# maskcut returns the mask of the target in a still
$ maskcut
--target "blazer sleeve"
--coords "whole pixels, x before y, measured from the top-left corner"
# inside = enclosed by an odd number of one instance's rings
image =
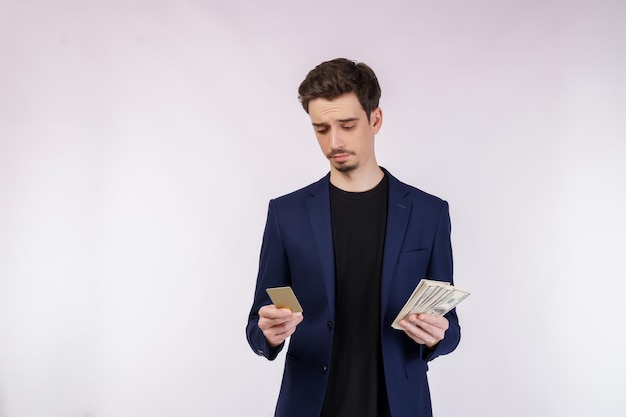
[[[275,200],[269,202],[268,214],[261,247],[259,267],[253,304],[249,314],[246,332],[248,342],[254,352],[271,360],[275,359],[284,346],[284,343],[277,347],[273,348],[268,344],[262,331],[258,326],[258,311],[262,306],[272,304],[266,292],[267,288],[290,285],[290,277],[287,257],[284,248]]]
[[[449,282],[453,285],[453,262],[451,240],[451,225],[448,202],[443,201],[440,212],[432,249],[431,257],[427,272],[427,277],[435,277],[439,280]],[[460,341],[460,327],[455,308],[445,315],[449,322],[449,327],[444,336],[444,339],[437,344],[433,349],[427,350],[425,360],[432,360],[438,356],[447,354],[451,352],[456,348]]]

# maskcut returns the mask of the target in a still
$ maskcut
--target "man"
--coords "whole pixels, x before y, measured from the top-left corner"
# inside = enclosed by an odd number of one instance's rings
[[[402,416],[423,417],[432,415],[430,397],[426,374],[428,361],[454,350],[460,341],[460,327],[454,310],[442,317],[423,314],[413,315],[402,321],[403,331],[394,330],[390,325],[422,277],[452,283],[452,256],[448,205],[445,201],[402,183],[378,165],[374,150],[375,136],[382,126],[383,114],[379,106],[380,88],[374,72],[366,65],[345,59],[336,59],[319,65],[309,73],[298,89],[300,101],[310,117],[321,150],[330,161],[330,173],[316,183],[270,202],[262,246],[255,295],[246,331],[249,344],[256,353],[274,360],[290,336],[282,384],[276,409],[276,416],[297,417],[357,417]],[[290,285],[301,303],[303,314],[273,306],[265,289]]]

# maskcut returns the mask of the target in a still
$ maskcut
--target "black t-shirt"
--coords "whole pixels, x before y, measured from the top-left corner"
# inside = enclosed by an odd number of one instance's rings
[[[388,181],[386,176],[374,189],[364,192],[347,192],[330,185],[331,218],[335,260],[336,312],[334,327],[334,340],[326,392],[321,417],[378,417],[390,415],[385,384],[381,350],[381,306],[380,295],[382,262],[386,228],[388,197]]]

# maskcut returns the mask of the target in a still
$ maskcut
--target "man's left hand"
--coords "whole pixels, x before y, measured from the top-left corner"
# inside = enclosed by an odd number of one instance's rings
[[[430,348],[434,347],[438,343],[443,340],[445,332],[449,326],[448,320],[444,317],[422,313],[420,314],[413,314],[402,320],[398,323],[404,328],[404,332],[413,340],[419,344],[423,344]]]

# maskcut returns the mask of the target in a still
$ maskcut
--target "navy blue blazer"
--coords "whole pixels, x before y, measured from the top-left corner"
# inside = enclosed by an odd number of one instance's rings
[[[283,347],[271,348],[258,326],[258,309],[272,303],[265,290],[271,287],[291,285],[302,306],[304,318],[290,339],[285,361],[284,373],[275,415],[279,417],[319,417],[324,399],[333,341],[335,310],[335,277],[329,193],[329,174],[321,180],[295,192],[270,201],[262,245],[255,295],[246,330],[248,341],[254,352],[273,361]],[[445,315],[450,324],[443,340],[432,350],[411,340],[404,332],[393,329],[390,325],[422,277],[453,283],[453,268],[448,204],[442,200],[401,182],[387,173],[389,180],[388,214],[381,282],[381,334],[384,369],[391,415],[395,417],[428,417],[432,415],[430,397],[426,373],[428,361],[454,350],[460,341],[460,328],[455,310]]]

